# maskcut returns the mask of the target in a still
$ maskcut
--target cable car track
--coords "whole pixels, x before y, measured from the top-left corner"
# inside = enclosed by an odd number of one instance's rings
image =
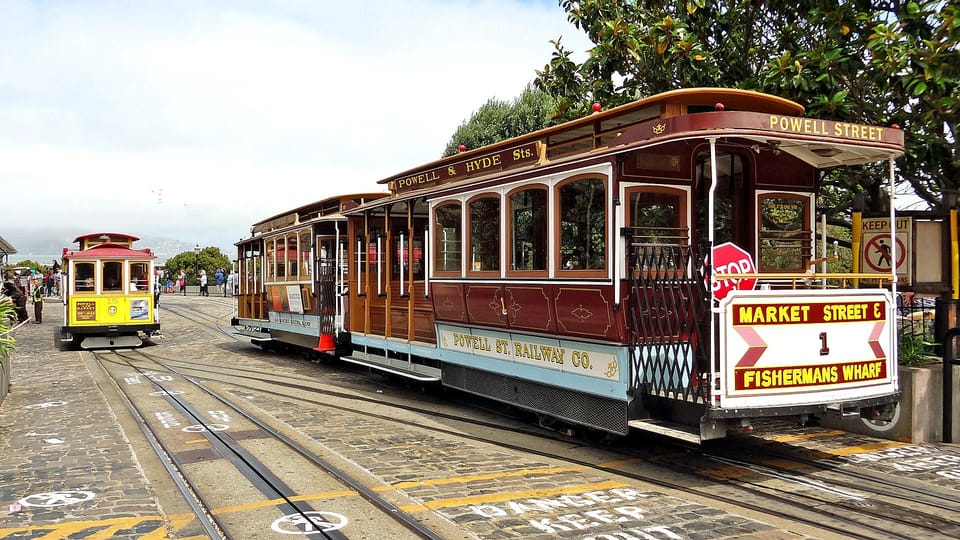
[[[230,315],[220,316],[207,314],[201,311],[190,309],[185,309],[181,304],[171,308],[168,304],[163,304],[163,310],[171,313],[190,321],[198,324],[212,322],[215,326],[217,333],[236,341],[242,341],[243,338],[235,334],[232,328],[228,324],[225,326],[220,323],[225,319],[229,319]]]
[[[519,435],[595,447],[595,442],[575,439],[529,426],[511,426],[443,412],[435,408],[386,402],[385,396],[366,386],[345,381],[333,373],[358,373],[349,366],[340,366],[322,374],[310,374],[318,366],[287,358],[296,371],[295,378],[316,381],[312,384],[293,383],[277,370],[260,370],[234,365],[214,367],[194,364],[180,367],[200,374],[207,381],[234,385],[241,390],[293,401],[305,407],[332,407],[345,414],[361,415],[377,420],[496,445],[606,472],[693,496],[704,497],[763,515],[777,517],[847,537],[874,538],[878,537],[913,538],[924,534],[935,536],[958,525],[938,516],[955,509],[946,499],[941,506],[915,490],[899,489],[901,482],[889,479],[880,485],[866,486],[856,472],[801,459],[794,455],[744,457],[744,448],[737,447],[732,459],[726,455],[708,453],[702,449],[692,450],[703,460],[721,461],[722,466],[744,469],[766,467],[763,481],[750,480],[742,474],[735,478],[711,478],[703,469],[682,464],[684,460],[651,460],[647,454],[615,445],[603,449],[683,473],[697,476],[698,488],[689,488],[688,483],[672,481],[659,474],[642,473],[623,467],[603,467],[587,460],[574,460],[562,452],[545,452],[525,446],[506,443],[503,438],[476,435],[462,431],[444,430],[402,420],[395,414],[378,414],[330,403],[331,398],[387,405],[395,409]],[[797,473],[797,465],[815,465],[818,470],[834,473],[829,480],[810,480],[811,472]],[[176,313],[201,325],[218,323],[216,317],[194,317],[180,309]],[[793,461],[793,465],[783,468],[771,467],[768,462],[777,457]],[[320,393],[325,401],[303,396],[296,392]],[[771,487],[767,480],[788,482],[785,488]],[[692,452],[672,441],[660,441],[675,449]],[[847,497],[846,490],[855,490],[864,497]],[[175,365],[185,360],[157,357]],[[703,488],[705,480],[715,487],[708,492]],[[364,378],[380,383],[381,379],[364,374]],[[446,399],[438,403],[451,405],[453,401]],[[348,385],[357,392],[342,391]],[[476,403],[469,403],[469,407],[476,410]],[[763,452],[750,447],[749,452]]]
[[[881,536],[896,538],[916,538],[916,532],[898,534],[889,526],[891,521],[905,527],[925,530],[934,536],[951,524],[929,512],[919,512],[915,510],[896,512],[896,505],[887,505],[883,511],[873,511],[874,507],[883,504],[872,497],[855,498],[856,503],[844,503],[845,492],[837,486],[867,491],[853,481],[831,480],[831,485],[818,481],[805,482],[815,490],[811,495],[794,492],[780,493],[775,489],[758,482],[710,477],[701,470],[684,467],[683,461],[653,460],[656,465],[710,479],[715,485],[735,488],[738,492],[729,494],[709,493],[702,489],[690,488],[684,483],[666,480],[660,475],[636,472],[623,467],[605,467],[589,461],[573,459],[565,453],[544,451],[527,445],[507,443],[503,438],[471,434],[468,430],[444,429],[404,420],[393,414],[378,414],[355,406],[351,407],[295,395],[291,390],[314,393],[327,398],[339,398],[388,406],[393,409],[435,417],[508,433],[588,446],[595,446],[588,442],[538,428],[510,426],[426,408],[385,401],[382,394],[371,397],[264,377],[263,373],[239,374],[192,366],[184,368],[203,372],[206,381],[233,385],[243,390],[295,401],[304,406],[331,408],[347,413],[459,438],[486,443],[594,469],[691,495],[702,497],[767,515],[804,523],[813,527],[849,537],[874,538]],[[705,459],[727,459],[727,464],[744,468],[766,466],[761,459],[756,463],[738,462],[703,452],[699,455]],[[831,507],[822,496],[825,492],[841,496],[840,502],[834,505],[842,509],[825,519],[824,512]],[[619,452],[624,457],[649,459],[646,455],[622,447],[606,446],[603,450]],[[800,478],[784,478],[789,474],[796,476],[796,471],[787,468],[770,473],[796,485],[802,483]],[[819,468],[844,475],[859,477],[839,468],[819,464]],[[876,489],[872,495],[887,496],[895,482],[887,481],[887,491]],[[905,503],[928,504],[922,500],[899,496]],[[871,520],[884,520],[887,525],[872,524]],[[280,388],[272,390],[263,385],[273,385]],[[901,514],[900,518],[892,519],[890,514]],[[672,440],[662,441],[676,448]],[[795,459],[788,454],[780,459]],[[785,510],[771,508],[772,504]],[[861,514],[859,521],[854,514]]]
[[[130,368],[150,381],[162,394],[165,400],[186,418],[190,418],[203,428],[202,433],[220,456],[228,461],[269,499],[278,499],[277,506],[279,510],[300,515],[304,523],[327,538],[346,538],[341,533],[324,531],[325,524],[317,522],[312,516],[316,513],[307,502],[293,500],[297,495],[271,472],[270,468],[250,452],[243,449],[229,433],[217,430],[195,407],[172,392],[152,375],[119,351],[93,353],[94,358],[107,370],[105,364],[112,363]],[[194,379],[141,353],[142,360],[150,360],[231,409],[272,438],[298,454],[357,493],[365,500],[384,514],[421,538],[441,538],[438,535],[357,481],[305,447],[262,422],[205,387]],[[133,415],[174,478],[183,496],[190,503],[207,534],[229,538],[229,527],[215,517],[210,504],[184,472],[184,465],[168,447],[161,442],[162,437],[145,418],[143,412],[123,390],[118,382],[118,387]],[[123,362],[111,362],[109,355],[119,356]]]

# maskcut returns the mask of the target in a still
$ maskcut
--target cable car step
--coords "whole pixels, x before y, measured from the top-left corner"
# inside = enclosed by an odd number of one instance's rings
[[[682,424],[652,419],[638,419],[628,421],[628,426],[631,428],[655,433],[676,439],[699,445],[702,441],[701,435],[698,429],[694,427]]]
[[[353,356],[344,356],[340,357],[341,360],[363,366],[412,379],[421,382],[439,382],[441,379],[438,369],[436,375],[432,375],[418,372],[406,369],[393,365],[385,365],[378,360],[380,357],[355,352]]]

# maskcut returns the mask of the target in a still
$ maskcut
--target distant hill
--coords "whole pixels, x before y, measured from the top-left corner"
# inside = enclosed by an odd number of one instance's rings
[[[76,231],[65,229],[48,229],[40,230],[15,227],[4,227],[0,234],[3,238],[15,248],[18,252],[8,257],[8,265],[27,259],[49,265],[55,259],[60,260],[64,246],[72,249],[77,246],[72,242],[77,235]],[[162,264],[168,259],[180,253],[193,250],[194,244],[166,238],[146,236],[141,236],[136,246],[143,248],[150,247],[157,256],[157,264]]]

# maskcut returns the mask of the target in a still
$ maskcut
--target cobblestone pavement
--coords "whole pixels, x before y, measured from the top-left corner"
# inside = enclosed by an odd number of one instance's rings
[[[323,396],[322,385],[336,387],[338,381],[376,380],[375,376],[263,353],[210,327],[213,323],[226,324],[232,307],[228,298],[167,297],[163,340],[149,351],[205,368],[211,364],[229,365],[250,379],[286,378],[316,385],[318,393],[304,395],[336,407],[307,407],[300,391],[285,395],[258,392],[243,384],[215,383],[217,391],[254,406],[342,461],[362,469],[379,491],[405,511],[453,525],[463,538],[484,538],[711,539],[789,539],[810,537],[789,523],[769,523],[609,473],[431,429],[439,421],[424,414],[408,428],[389,420],[389,408],[383,417],[355,415],[352,410],[376,410],[376,406]],[[89,353],[56,351],[53,334],[63,315],[53,300],[45,307],[43,324],[28,324],[16,330],[17,349],[13,356],[13,386],[0,411],[0,538],[191,538],[199,534],[186,506],[166,492],[174,491],[156,472],[155,456],[117,398],[114,383],[91,361]],[[781,425],[767,442],[788,445],[826,459],[904,476],[955,490],[960,473],[956,448],[882,441],[825,429],[795,429]],[[327,494],[303,494],[304,500],[316,499],[318,508]],[[717,470],[718,478],[738,473]]]
[[[59,538],[81,538],[95,529],[102,537],[123,538],[163,537],[166,522],[153,490],[147,480],[125,434],[79,352],[58,352],[54,344],[54,330],[62,321],[61,305],[52,297],[45,303],[43,324],[27,323],[15,332],[17,348],[13,356],[11,392],[0,406],[0,488],[0,537]]]

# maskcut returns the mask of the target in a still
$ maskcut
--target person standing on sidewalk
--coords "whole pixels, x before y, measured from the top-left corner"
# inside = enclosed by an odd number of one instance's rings
[[[225,276],[222,268],[218,267],[215,272],[215,279],[217,287],[217,291],[225,293],[222,295],[226,296],[224,287],[225,281]]]
[[[44,294],[42,286],[34,287],[32,294],[33,304],[34,302],[35,323],[39,325],[42,321],[43,298]]]
[[[205,270],[201,269],[200,272],[199,282],[200,284],[200,296],[209,296],[208,291],[208,279]]]

